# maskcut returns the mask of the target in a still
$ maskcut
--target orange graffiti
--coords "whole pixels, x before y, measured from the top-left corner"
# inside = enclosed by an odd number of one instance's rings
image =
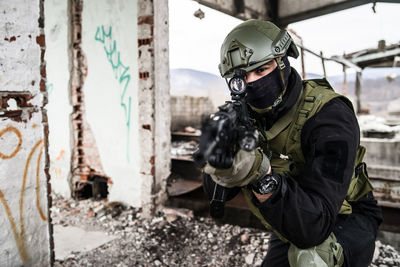
[[[56,178],[61,178],[62,171],[61,168],[54,168],[52,169],[54,173],[54,175],[52,175],[52,179],[55,175]]]
[[[26,247],[23,238],[24,233],[21,233],[21,235],[17,232],[17,228],[13,217],[10,209],[6,201],[3,193],[0,188],[0,199],[5,208],[6,212],[12,228],[13,233],[22,261],[27,261],[28,255],[27,257]]]
[[[12,126],[9,126],[1,131],[0,132],[0,137],[2,137],[5,133],[10,132],[14,132],[18,138],[19,142],[17,146],[11,154],[7,155],[4,154],[0,152],[0,158],[4,159],[8,159],[12,158],[18,153],[20,149],[22,144],[22,140],[21,133],[16,128]]]
[[[60,167],[56,167],[56,164],[52,164],[51,167],[52,179],[58,178],[58,179],[62,178],[62,169]],[[63,149],[61,149],[58,155],[55,159],[55,162],[62,160],[65,160],[65,155],[66,151]]]
[[[24,174],[23,179],[22,187],[20,195],[20,209],[19,207],[20,215],[20,219],[21,235],[23,236],[25,231],[24,226],[23,206],[24,200],[24,195],[26,184],[28,170],[30,163],[31,160],[34,153],[39,146],[43,144],[43,140],[39,140],[35,145],[31,151],[26,162]],[[36,193],[40,192],[39,191],[39,179],[37,179]],[[37,206],[39,213],[42,213],[40,206]],[[47,219],[42,217],[43,221]],[[40,155],[38,160],[40,160]]]
[[[30,153],[27,159],[24,172],[22,186],[20,194],[19,210],[20,214],[20,232],[18,232],[17,226],[14,218],[2,191],[0,189],[0,200],[4,207],[9,220],[20,256],[23,262],[25,262],[28,260],[28,256],[25,239],[25,228],[23,212],[24,199],[24,195],[29,166],[30,166],[33,155],[37,150],[40,146],[40,153],[39,151],[36,167],[36,203],[38,211],[42,220],[46,222],[47,218],[41,208],[39,196],[40,196],[39,178],[40,174],[40,164],[43,152],[43,140],[40,140],[35,144]],[[6,157],[1,157],[7,159],[14,157],[19,150],[21,146],[22,142],[21,133],[15,128],[10,126],[0,132],[0,136],[6,132],[11,131],[15,133],[19,137],[20,143],[13,153]]]
[[[61,159],[65,153],[65,150],[62,149],[59,154],[56,158],[57,161]]]
[[[36,175],[36,204],[40,215],[43,221],[46,221],[47,219],[47,218],[44,214],[40,207],[40,197],[39,199],[40,194],[39,177],[40,171],[40,163],[43,152],[43,150],[40,150],[40,151],[37,162]],[[42,145],[43,147],[43,142]]]

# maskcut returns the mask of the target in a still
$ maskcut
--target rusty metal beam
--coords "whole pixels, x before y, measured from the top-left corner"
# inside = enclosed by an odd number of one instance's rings
[[[277,20],[281,26],[300,21],[328,14],[347,9],[366,4],[371,4],[371,9],[373,1],[369,0],[279,0]],[[381,2],[400,3],[399,0],[377,0],[374,2]]]
[[[384,51],[379,51],[367,53],[365,55],[361,55],[350,59],[353,63],[361,67],[361,68],[370,67],[392,67],[394,59],[396,56],[400,56],[400,44],[398,48],[391,49]]]

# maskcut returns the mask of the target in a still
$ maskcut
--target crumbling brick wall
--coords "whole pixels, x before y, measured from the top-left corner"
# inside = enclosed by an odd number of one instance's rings
[[[97,148],[96,141],[94,137],[89,124],[86,119],[84,85],[88,70],[85,53],[82,47],[82,14],[84,5],[83,0],[69,0],[70,34],[70,44],[71,42],[70,57],[71,66],[70,73],[70,100],[73,110],[70,119],[72,130],[71,172],[72,186],[73,194],[80,194],[82,189],[86,186],[88,182],[96,176],[107,177],[103,169],[101,159]]]
[[[53,254],[52,230],[49,213],[49,206],[51,205],[49,176],[48,139],[48,132],[47,117],[45,107],[47,100],[46,85],[46,70],[44,58],[45,50],[45,44],[43,6],[43,0],[0,1],[0,36],[0,159],[0,226],[2,230],[0,236],[0,266],[46,266],[52,263]]]

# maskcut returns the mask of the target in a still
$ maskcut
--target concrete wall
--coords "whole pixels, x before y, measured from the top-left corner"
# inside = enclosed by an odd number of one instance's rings
[[[71,194],[68,182],[68,178],[70,170],[71,154],[69,113],[70,115],[72,108],[69,102],[69,83],[68,36],[68,1],[62,0],[46,0],[44,9],[45,15],[46,51],[45,57],[47,68],[47,80],[46,85],[49,102],[47,106],[49,125],[49,140],[50,172],[51,178],[52,190],[56,193],[69,198]]]
[[[398,138],[390,139],[362,138],[361,143],[367,150],[364,160],[367,163],[369,176],[372,178],[371,182],[374,187],[374,195],[378,201],[379,204],[383,206],[399,208],[400,206],[400,141]]]
[[[123,0],[113,1],[103,0],[99,1],[84,1],[82,20],[82,49],[86,56],[88,73],[84,85],[85,100],[87,120],[92,130],[103,166],[105,174],[111,178],[113,184],[109,193],[109,201],[118,200],[134,206],[141,206],[141,183],[138,170],[141,155],[138,146],[138,79],[137,9],[136,1]]]
[[[51,225],[49,221],[49,188],[47,140],[47,119],[44,107],[46,100],[46,71],[44,62],[45,42],[45,37],[43,29],[43,1],[37,0],[0,1],[0,36],[0,175],[0,245],[0,266],[48,266],[51,261],[53,248],[52,243]]]
[[[360,143],[367,148],[367,152],[365,156],[365,159],[367,163],[375,165],[392,166],[400,167],[400,141],[398,138],[390,139],[363,138]]]
[[[172,96],[171,99],[171,115],[172,119],[171,128],[173,132],[178,130],[182,131],[185,126],[191,126],[200,129],[201,127],[201,123],[202,115],[209,115],[216,112],[216,109],[211,101],[208,97],[179,96],[178,96]]]
[[[49,112],[52,123],[50,135],[53,140],[50,145],[54,191],[65,196],[69,195],[69,181],[74,191],[79,180],[85,183],[91,173],[109,178],[110,183],[108,201],[120,201],[126,204],[138,207],[146,207],[150,214],[153,209],[165,199],[165,186],[170,168],[170,127],[168,29],[168,1],[142,1],[120,0],[116,1],[48,0],[46,4],[46,14],[48,14],[46,31],[49,35],[49,53],[46,58],[51,69],[47,85],[50,97]]]
[[[390,139],[364,138],[360,141],[362,146],[366,147],[367,151],[364,157],[364,161],[368,164],[369,173],[371,177],[377,177],[386,178],[392,180],[398,180],[400,183],[400,141],[398,138]]]

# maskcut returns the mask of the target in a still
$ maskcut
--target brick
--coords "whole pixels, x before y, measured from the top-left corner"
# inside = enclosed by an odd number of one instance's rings
[[[145,124],[141,126],[143,127],[141,128],[151,131],[151,125],[149,124]]]
[[[145,39],[138,39],[138,47],[145,45],[151,45],[152,42],[152,38],[147,38]]]
[[[149,16],[139,16],[138,19],[138,25],[147,24],[153,25],[154,23],[153,16],[151,15]]]
[[[139,72],[139,79],[146,80],[148,79],[150,75],[149,72]]]
[[[43,34],[39,35],[36,37],[36,39],[37,44],[39,44],[39,46],[44,47],[46,46],[45,41],[45,35]]]

